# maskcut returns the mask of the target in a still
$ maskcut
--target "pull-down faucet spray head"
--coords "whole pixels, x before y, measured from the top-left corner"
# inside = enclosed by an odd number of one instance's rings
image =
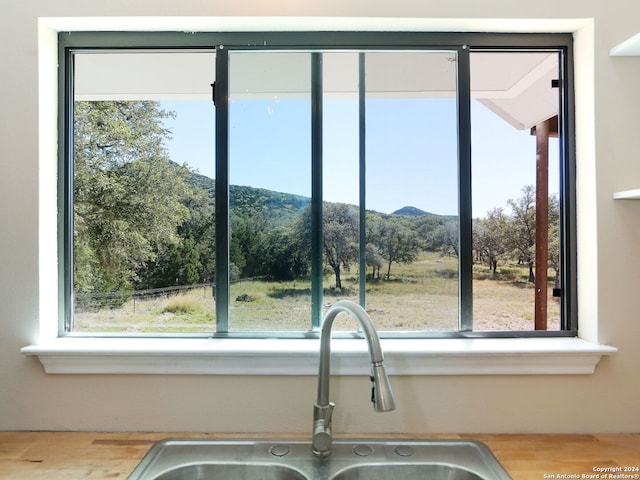
[[[395,410],[396,407],[394,395],[391,387],[389,379],[386,373],[384,365],[380,362],[372,365],[371,379],[373,384],[371,399],[375,411],[382,412]]]

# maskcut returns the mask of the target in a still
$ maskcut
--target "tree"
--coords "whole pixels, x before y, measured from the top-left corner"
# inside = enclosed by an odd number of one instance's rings
[[[379,224],[384,221],[381,214],[374,212],[367,212],[366,217],[366,233],[365,256],[365,263],[367,266],[372,268],[371,275],[371,279],[380,279],[380,271],[384,264],[384,259],[382,256],[378,246],[377,236],[380,229]]]
[[[486,262],[493,274],[497,274],[497,266],[499,259],[503,257],[508,251],[508,236],[510,220],[504,213],[503,208],[496,208],[488,212],[487,218],[476,221],[473,226],[473,247],[482,261]]]
[[[380,279],[380,269],[382,268],[384,260],[381,255],[376,245],[369,243],[367,243],[365,247],[365,261],[366,265],[372,267],[372,271],[371,276],[372,279]]]
[[[265,274],[276,280],[291,280],[307,276],[310,269],[310,251],[309,230],[302,230],[305,216],[301,215],[287,224],[275,228],[267,234],[266,245]]]
[[[425,250],[434,251],[440,250],[446,253],[449,247],[445,247],[445,242],[447,242],[445,225],[449,223],[457,224],[457,219],[453,220],[450,220],[445,217],[427,215],[423,215],[413,218],[419,236],[423,239]]]
[[[448,222],[444,224],[443,233],[443,254],[449,254],[452,252],[455,257],[459,257],[459,227],[456,222]]]
[[[214,280],[215,268],[215,208],[211,205],[207,190],[196,184],[192,189],[192,194],[183,202],[189,210],[189,216],[177,229],[177,238],[154,246],[154,256],[137,271],[138,279],[135,284],[136,288],[153,288],[201,283],[208,283]]]
[[[170,286],[176,286],[196,284],[199,280],[199,274],[202,267],[199,256],[194,241],[190,237],[174,243],[157,246],[157,251],[154,252],[154,259],[148,262],[145,269],[140,272],[138,285],[144,288],[156,288]]]
[[[526,263],[529,267],[529,281],[533,283],[533,266],[535,255],[535,231],[536,223],[535,219],[536,209],[535,205],[536,197],[535,188],[531,185],[527,185],[522,188],[522,196],[516,200],[510,199],[508,203],[512,210],[512,226],[509,231],[509,238],[510,246],[516,254],[520,263]]]
[[[241,216],[234,214],[231,218],[231,262],[237,265],[240,269],[241,278],[260,276],[265,274],[265,267],[267,243],[267,234],[270,225],[267,216],[262,210],[256,209],[249,209]]]
[[[351,263],[358,260],[359,256],[359,212],[356,207],[346,204],[325,202],[323,206],[323,248],[325,260],[334,272],[335,278],[335,285],[336,289],[342,289],[341,274],[341,268],[349,269]]]
[[[193,195],[188,198],[186,204],[189,210],[189,218],[178,227],[178,235],[185,241],[190,240],[193,244],[195,253],[200,264],[197,283],[208,283],[214,281],[216,262],[216,251],[215,253],[216,241],[215,237],[216,223],[215,208],[210,202],[210,194],[207,189],[197,185],[193,187]]]
[[[560,260],[560,227],[559,204],[557,195],[553,195],[549,197],[549,212],[548,216],[549,220],[548,242],[548,252],[549,266],[554,269],[554,288],[560,288],[560,271],[561,267]]]
[[[457,222],[449,221],[436,226],[434,230],[429,233],[426,238],[426,244],[429,249],[433,250],[440,249],[443,255],[452,255],[457,257],[459,254],[459,232]]]
[[[183,202],[192,193],[184,180],[188,170],[170,162],[163,143],[171,134],[163,127],[162,120],[172,115],[160,108],[158,102],[144,101],[99,101],[74,103],[74,287],[78,292],[129,290],[138,278],[138,270],[147,262],[154,259],[161,246],[178,242],[177,227],[189,217],[189,210]]]
[[[387,270],[386,277],[388,281],[390,277],[391,266],[394,262],[399,263],[410,263],[415,260],[421,247],[420,241],[414,225],[409,221],[399,217],[394,216],[383,219],[375,224],[372,230],[372,242],[377,248],[377,250],[387,263]]]

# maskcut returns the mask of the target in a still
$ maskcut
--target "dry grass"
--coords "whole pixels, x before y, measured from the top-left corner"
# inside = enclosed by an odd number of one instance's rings
[[[136,299],[130,299],[120,308],[114,309],[108,308],[93,312],[76,313],[74,317],[75,326],[74,331],[83,332],[134,333],[176,333],[211,332],[215,330],[215,310],[210,287],[204,291],[200,290],[173,296],[160,296],[144,300]]]
[[[476,280],[473,285],[474,295],[474,330],[481,331],[509,330],[520,331],[533,330],[534,320],[534,289],[532,285],[518,286],[508,282],[489,280]],[[548,330],[559,330],[560,307],[558,299],[552,298],[552,287],[548,288]]]
[[[420,260],[409,265],[393,265],[390,280],[374,280],[367,283],[367,309],[379,330],[412,330],[445,331],[457,330],[458,306],[457,258],[427,252]],[[112,332],[208,332],[215,332],[215,304],[209,287],[187,293],[144,300],[131,300],[118,309],[108,309],[75,315],[75,331]],[[310,283],[303,281],[281,282],[245,281],[231,285],[230,327],[234,331],[309,331],[311,314]],[[533,330],[534,298],[534,286],[526,281],[527,269],[512,265],[496,278],[491,277],[484,266],[475,266],[473,287],[474,331]],[[343,278],[344,294],[330,289],[334,279],[329,275],[325,280],[325,308],[340,298],[358,299],[357,275],[346,273]],[[550,288],[548,306],[549,330],[559,330],[559,303],[551,295]],[[353,330],[357,326],[353,320],[346,316],[337,319],[336,329]]]

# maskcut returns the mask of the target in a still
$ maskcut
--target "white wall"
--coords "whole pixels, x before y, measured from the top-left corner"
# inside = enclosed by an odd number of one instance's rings
[[[365,17],[407,17],[398,24],[429,25],[424,19],[441,19],[441,25],[464,24],[473,29],[494,29],[519,25],[511,19],[561,19],[532,22],[527,28],[554,29],[560,24],[577,30],[577,99],[579,211],[580,305],[581,333],[588,338],[619,347],[618,355],[604,358],[592,376],[471,377],[401,377],[392,379],[401,409],[381,416],[364,407],[368,389],[367,377],[346,377],[333,380],[332,396],[339,405],[334,423],[337,432],[640,432],[640,315],[640,249],[640,201],[612,201],[611,192],[640,187],[640,116],[640,58],[610,58],[609,49],[640,30],[640,5],[634,0],[539,0],[535,2],[453,0],[448,2],[417,0],[350,0],[210,1],[114,0],[104,3],[73,0],[11,2],[3,0],[0,12],[0,119],[0,206],[0,429],[136,430],[246,432],[309,431],[315,387],[314,377],[129,376],[45,375],[37,359],[20,354],[19,349],[38,338],[40,301],[45,302],[52,289],[39,274],[39,253],[54,245],[55,238],[44,238],[40,249],[39,229],[53,220],[54,207],[39,198],[39,175],[44,185],[53,182],[51,163],[39,164],[39,154],[45,155],[56,125],[47,121],[46,105],[39,107],[38,70],[38,17],[115,16],[240,16]],[[357,19],[341,19],[343,25],[355,25]],[[235,19],[240,27],[250,19]],[[39,126],[39,108],[45,121]]]

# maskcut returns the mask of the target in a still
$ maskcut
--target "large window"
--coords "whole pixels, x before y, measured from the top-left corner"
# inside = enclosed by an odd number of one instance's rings
[[[349,298],[364,306],[384,336],[497,336],[573,334],[577,330],[575,304],[574,172],[572,115],[571,44],[570,35],[333,34],[164,34],[131,35],[126,45],[114,34],[61,36],[62,91],[61,182],[61,271],[65,284],[64,332],[79,335],[178,335],[305,336],[317,329],[326,308],[339,299]],[[337,328],[350,331],[356,325],[338,321]]]

